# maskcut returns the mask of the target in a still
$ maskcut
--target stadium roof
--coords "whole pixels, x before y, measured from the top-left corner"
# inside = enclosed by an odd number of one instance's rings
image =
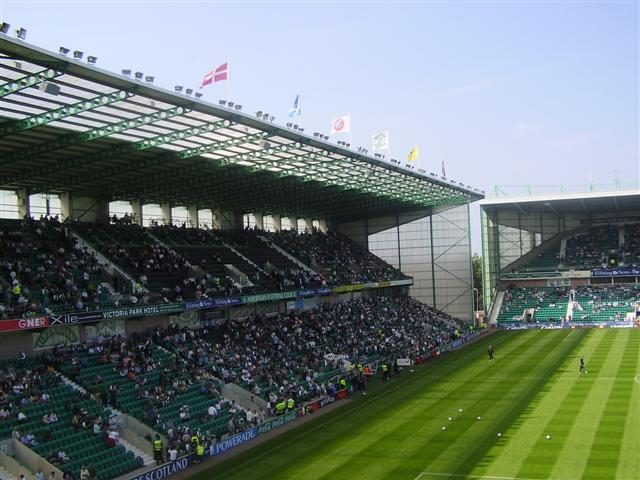
[[[550,212],[558,215],[565,214],[575,214],[582,215],[612,213],[621,214],[627,212],[640,212],[640,190],[628,190],[626,191],[599,192],[540,195],[523,197],[503,198],[495,198],[482,200],[480,204],[483,209],[516,209],[526,214]]]
[[[0,189],[27,188],[35,192],[73,192],[116,199],[143,198],[146,203],[170,202],[174,205],[218,206],[238,210],[344,220],[474,201],[483,198],[482,192],[471,187],[417,172],[326,141],[322,138],[273,124],[267,114],[246,115],[236,107],[215,105],[187,95],[156,87],[139,79],[121,76],[5,36],[0,35],[0,66]]]

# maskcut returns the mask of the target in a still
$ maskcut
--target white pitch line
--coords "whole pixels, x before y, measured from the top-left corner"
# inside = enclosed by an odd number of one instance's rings
[[[503,480],[542,480],[540,479],[532,479],[520,477],[498,476],[479,475],[461,474],[444,473],[423,471],[413,480],[418,480],[424,475],[447,477],[470,478],[476,479]]]
[[[521,377],[513,376],[489,376],[481,378],[482,381],[501,380],[541,380],[546,379],[549,377],[537,376],[525,376]],[[456,376],[455,380],[448,376],[443,376],[427,375],[423,378],[438,379],[448,379],[452,381],[458,381],[463,382],[476,379],[480,380],[480,378],[476,376]],[[633,381],[634,377],[593,377],[592,380],[603,381]],[[575,381],[575,376],[571,375],[566,372],[562,372],[563,375],[555,378],[551,377],[550,380],[555,381]],[[640,375],[634,379],[640,383]],[[576,376],[578,376],[578,372],[576,372]]]

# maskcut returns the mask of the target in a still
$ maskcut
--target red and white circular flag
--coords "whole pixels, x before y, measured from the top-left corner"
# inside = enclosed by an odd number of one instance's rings
[[[331,126],[331,133],[348,133],[350,130],[350,115],[346,115],[333,120]]]

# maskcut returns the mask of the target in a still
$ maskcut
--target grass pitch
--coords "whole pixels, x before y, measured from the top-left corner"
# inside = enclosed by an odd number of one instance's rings
[[[349,479],[456,480],[466,478],[483,480],[540,479],[611,479],[640,480],[640,329],[580,329],[540,331],[498,332],[465,348],[384,384],[374,381],[367,396],[354,396],[352,402],[192,477],[197,480],[232,480],[275,479],[328,480]],[[489,361],[485,352],[489,342],[495,346],[495,360]],[[588,373],[578,373],[578,360],[583,355]]]

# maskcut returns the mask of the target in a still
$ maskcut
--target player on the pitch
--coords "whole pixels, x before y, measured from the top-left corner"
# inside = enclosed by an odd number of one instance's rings
[[[494,350],[492,345],[489,345],[487,353],[488,353],[489,360],[493,360],[494,356]]]
[[[584,358],[581,355],[579,362],[579,372],[582,373],[586,373]]]

